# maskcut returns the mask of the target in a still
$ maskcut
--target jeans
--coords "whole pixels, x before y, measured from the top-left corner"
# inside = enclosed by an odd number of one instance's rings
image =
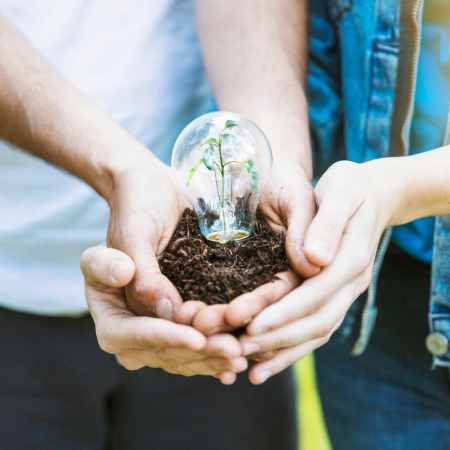
[[[442,450],[450,448],[450,381],[448,369],[441,367],[431,370],[432,358],[425,346],[425,339],[428,333],[428,306],[430,291],[430,267],[413,259],[391,245],[380,273],[377,300],[379,313],[371,341],[363,356],[354,357],[349,354],[349,348],[338,333],[323,347],[316,352],[317,377],[326,423],[334,450],[377,450],[381,449],[396,450]]]

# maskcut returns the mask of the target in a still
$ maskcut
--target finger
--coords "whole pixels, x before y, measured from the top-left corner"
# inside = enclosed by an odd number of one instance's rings
[[[238,356],[242,356],[242,349],[241,345],[237,339],[233,335],[226,333],[221,334],[216,334],[208,337],[206,345],[202,351],[205,354],[219,357],[228,358],[233,358]]]
[[[199,309],[192,322],[193,327],[208,336],[216,333],[221,332],[229,331],[233,329],[230,325],[226,323],[225,316],[227,310],[229,306],[228,304],[217,304],[215,305],[211,305],[206,308]]]
[[[342,321],[349,307],[354,299],[355,286],[348,285],[343,288],[322,308],[315,313],[263,334],[256,336],[243,335],[240,338],[244,356],[252,355],[255,353],[275,351],[283,348],[287,348],[299,345],[305,342],[320,339],[328,340],[329,336],[335,331]]]
[[[207,342],[205,337],[196,330],[188,326],[176,324],[162,319],[142,317],[129,316],[122,314],[120,310],[109,313],[97,314],[96,331],[100,347],[108,353],[116,354],[132,348],[147,349],[157,349],[165,347],[180,348],[198,351],[205,349]]]
[[[306,233],[313,219],[316,212],[316,208],[312,186],[308,182],[304,190],[291,197],[284,214],[288,223],[285,246],[287,256],[292,267],[301,277],[308,278],[317,275],[320,271],[320,266],[306,257],[304,246]]]
[[[127,370],[137,370],[143,367],[160,368],[169,372],[187,376],[200,375],[211,375],[226,371],[237,372],[241,372],[247,368],[247,362],[245,358],[239,357],[229,359],[205,356],[197,352],[178,349],[162,349],[158,350],[138,349],[129,349],[129,350],[116,354],[120,362]]]
[[[166,276],[162,275],[160,268],[155,255],[151,253],[141,254],[134,257],[136,268],[136,274],[133,282],[126,287],[127,304],[130,310],[138,315],[155,316],[168,320],[173,320],[178,309],[183,303],[182,298],[175,287]]]
[[[229,372],[222,372],[218,374],[215,375],[216,377],[220,379],[221,383],[225,385],[231,385],[235,382],[237,378],[236,373],[227,371]]]
[[[195,301],[191,300],[183,303],[178,310],[175,316],[175,322],[181,324],[188,325],[192,325],[192,322],[197,312],[201,309],[207,307],[206,303],[199,301]]]
[[[223,372],[233,372],[238,373],[247,369],[248,363],[246,359],[242,357],[234,358],[230,360],[219,358],[208,357],[202,360],[198,360],[185,363],[181,365],[170,367],[163,369],[170,373],[179,374],[184,376],[205,375],[211,375]]]
[[[225,312],[225,320],[231,327],[236,328],[246,326],[252,318],[269,305],[278,301],[294,289],[299,286],[301,282],[301,278],[292,271],[277,273],[277,279],[273,282],[267,283],[248,293],[246,293],[238,297],[230,303],[228,308]]]
[[[247,327],[247,333],[251,335],[258,335],[277,328],[311,314],[320,308],[347,284],[351,283],[355,288],[354,295],[358,295],[366,289],[370,281],[374,257],[377,243],[381,234],[372,232],[373,224],[370,218],[366,221],[358,221],[358,225],[345,233],[340,247],[336,256],[331,264],[323,269],[318,275],[303,282],[301,286],[285,296],[283,300],[272,305],[263,310]]]
[[[216,335],[207,339],[207,344],[202,350],[198,351],[177,348],[165,347],[157,350],[157,355],[160,360],[165,362],[165,365],[169,364],[174,365],[181,363],[212,357],[230,359],[242,356],[242,350],[236,338],[227,334],[220,335]]]
[[[130,257],[119,250],[107,248],[104,244],[86,249],[81,256],[81,269],[84,276],[86,284],[102,283],[107,286],[114,287],[122,287],[128,284],[134,276],[135,268],[134,264]]]
[[[249,379],[251,383],[256,385],[264,383],[270,377],[280,372],[301,359],[323,344],[322,340],[317,340],[315,341],[311,341],[292,348],[284,349],[279,351],[276,357],[269,361],[258,363],[252,366],[249,371]]]
[[[277,352],[275,351],[267,351],[269,352],[264,352],[252,354],[246,357],[255,361],[261,362],[262,361],[267,361],[273,359],[277,354]]]
[[[347,180],[341,181],[342,174],[336,175],[335,179],[330,180],[331,173],[324,181],[320,180],[315,190],[318,206],[318,210],[317,214],[310,225],[305,237],[304,246],[304,250],[307,258],[314,264],[321,266],[327,266],[333,260],[338,248],[347,224],[363,202],[364,198],[360,191],[353,189],[351,184]]]

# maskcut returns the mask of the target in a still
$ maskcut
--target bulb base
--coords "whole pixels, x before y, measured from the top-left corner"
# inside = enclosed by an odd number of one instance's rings
[[[250,234],[250,233],[244,230],[235,230],[237,231],[232,231],[227,233],[221,232],[214,232],[209,234],[206,238],[211,241],[217,243],[222,243],[222,244],[232,240],[237,241],[243,240],[243,239],[247,238]]]

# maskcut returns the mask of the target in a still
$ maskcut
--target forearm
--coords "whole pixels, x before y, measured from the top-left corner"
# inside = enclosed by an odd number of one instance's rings
[[[220,109],[240,113],[255,122],[266,134],[271,144],[275,160],[287,158],[301,163],[310,178],[312,171],[308,124],[308,112],[304,89],[307,59],[307,2],[288,0],[232,0],[225,2],[214,0],[196,0],[198,29],[204,60],[213,88],[216,100]]]
[[[390,219],[388,225],[399,225],[423,217],[450,214],[450,145],[413,156],[393,158],[385,158],[365,163],[371,174],[375,178],[383,193],[383,198],[388,199],[388,206]]]
[[[0,138],[10,142],[15,145],[66,170],[88,183],[109,201],[120,173],[148,163],[149,167],[161,165],[157,159],[110,118],[98,107],[75,89],[45,61],[37,53],[21,34],[4,19],[0,17]]]

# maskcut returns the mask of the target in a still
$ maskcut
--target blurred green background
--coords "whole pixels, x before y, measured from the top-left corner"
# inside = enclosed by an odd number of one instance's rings
[[[297,401],[300,439],[300,450],[331,450],[332,448],[330,444],[323,419],[322,409],[319,396],[317,391],[314,364],[314,355],[310,354],[297,363],[294,367],[298,386],[298,397]]]

